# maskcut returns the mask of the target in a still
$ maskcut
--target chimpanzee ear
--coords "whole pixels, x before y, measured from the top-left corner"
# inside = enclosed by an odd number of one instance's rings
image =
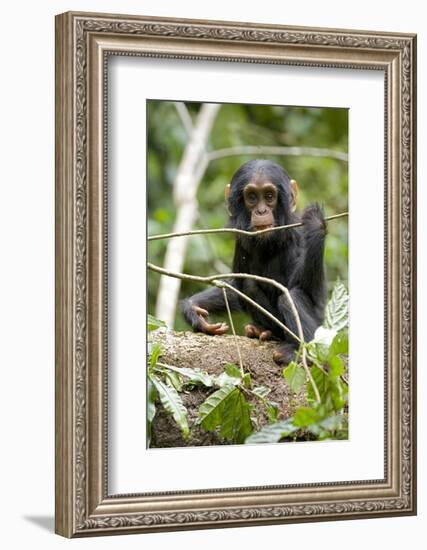
[[[224,197],[226,201],[228,201],[228,197],[230,193],[231,185],[229,184],[227,184],[224,189]]]
[[[228,199],[230,192],[231,188],[231,184],[227,184],[224,189],[224,195],[226,206],[227,211],[230,216],[231,214],[229,207],[229,203]]]
[[[298,193],[298,185],[296,180],[292,179],[290,180],[291,192],[291,200],[290,205],[292,213],[296,210],[296,206]]]

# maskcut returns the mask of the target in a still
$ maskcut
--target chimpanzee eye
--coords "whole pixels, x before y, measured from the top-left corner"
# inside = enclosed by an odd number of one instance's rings
[[[255,203],[257,201],[257,197],[255,193],[252,192],[247,195],[247,200],[252,203]]]
[[[272,201],[274,197],[273,198],[273,193],[271,192],[267,192],[265,196],[266,200],[269,202],[271,202]]]

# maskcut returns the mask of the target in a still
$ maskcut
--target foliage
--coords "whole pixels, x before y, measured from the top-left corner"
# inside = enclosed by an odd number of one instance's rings
[[[314,339],[310,342],[302,344],[306,351],[311,364],[310,371],[312,378],[320,397],[320,402],[316,397],[313,384],[310,380],[306,380],[306,376],[302,361],[302,349],[299,350],[297,360],[289,364],[283,371],[283,375],[291,391],[297,392],[306,384],[307,404],[298,408],[292,417],[280,422],[265,427],[257,433],[253,434],[247,438],[246,443],[270,443],[277,442],[299,431],[319,440],[328,439],[348,439],[348,415],[347,411],[348,389],[347,377],[348,333],[349,314],[348,309],[348,293],[343,283],[337,282],[334,287],[331,298],[326,307],[325,325],[317,329]]]
[[[230,147],[246,145],[255,146],[295,146],[325,148],[347,153],[348,143],[348,113],[347,109],[234,104],[222,105],[211,132],[208,147],[209,151]],[[176,215],[172,187],[188,137],[172,101],[148,101],[147,113],[148,133],[148,234],[171,232]],[[346,162],[324,157],[262,155],[283,165],[291,177],[297,180],[299,185],[298,209],[302,210],[309,202],[319,202],[325,206],[326,215],[348,211],[348,175]],[[227,218],[224,202],[224,188],[240,164],[255,157],[246,155],[226,157],[210,162],[199,188],[197,197],[199,215],[195,229],[223,228]],[[183,271],[190,274],[205,275],[229,271],[234,247],[234,238],[228,234],[190,237]],[[338,219],[328,225],[325,253],[328,280],[332,282],[339,278],[347,282],[348,246],[348,219]],[[148,251],[150,261],[157,265],[164,265],[164,257],[168,240],[151,241]],[[160,275],[148,271],[148,305],[150,311],[154,311]],[[203,288],[195,282],[183,281],[181,287],[181,298],[191,295]],[[243,333],[242,326],[247,320],[244,314],[237,314],[234,320],[238,333]],[[187,326],[178,311],[175,321],[175,330],[185,330]],[[191,116],[195,117],[200,107],[200,103],[185,103]]]
[[[160,345],[151,343],[149,349],[148,374],[148,434],[155,414],[156,399],[160,401],[167,413],[171,414],[186,439],[190,433],[187,412],[181,400],[180,393],[195,386],[203,386],[209,394],[199,408],[196,423],[208,432],[217,431],[222,438],[231,443],[272,443],[287,439],[346,439],[348,435],[347,401],[348,397],[347,368],[348,344],[348,293],[343,283],[337,281],[326,308],[327,314],[325,325],[318,328],[312,341],[301,344],[296,359],[283,370],[284,383],[288,385],[290,392],[298,393],[305,387],[305,405],[299,406],[291,417],[278,421],[278,405],[268,398],[271,389],[264,386],[253,387],[249,373],[242,372],[236,365],[227,364],[220,375],[209,374],[201,369],[181,368],[160,362],[161,350]],[[270,423],[257,432],[257,419],[263,409]],[[303,348],[307,354],[313,383],[307,377],[303,362]],[[153,318],[150,326],[155,327],[162,324]]]
[[[335,329],[336,331],[340,330],[348,325],[348,311],[349,297],[345,285],[340,282],[337,282],[334,287],[331,299],[327,305],[325,312],[325,322],[324,324],[326,328]]]

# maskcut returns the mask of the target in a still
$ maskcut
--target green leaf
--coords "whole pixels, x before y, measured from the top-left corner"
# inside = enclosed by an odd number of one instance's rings
[[[330,369],[329,373],[329,377],[333,379],[334,379],[342,375],[344,371],[344,363],[342,359],[338,356],[334,355],[328,361]]]
[[[317,344],[321,344],[324,346],[329,347],[337,333],[337,330],[332,328],[327,328],[320,326],[315,330],[314,339],[310,342],[314,342]]]
[[[320,421],[319,424],[322,428],[326,430],[331,431],[339,430],[345,428],[347,423],[347,419],[345,415],[341,414],[334,414]]]
[[[158,394],[154,385],[149,376],[147,382],[147,420],[151,423],[154,418],[156,410],[155,403]]]
[[[246,372],[243,378],[243,382],[245,387],[247,388],[251,388],[252,384],[251,376],[249,372]]]
[[[157,319],[153,316],[149,314],[147,314],[147,325],[148,331],[152,331],[157,329],[159,328],[166,327],[166,324],[162,321]]]
[[[348,388],[346,384],[342,382],[340,378],[336,378],[330,388],[330,395],[332,403],[334,410],[339,411],[343,409],[347,402],[348,398]]]
[[[339,330],[348,327],[349,315],[349,296],[346,287],[342,282],[338,281],[335,285],[333,289],[331,298],[327,304],[325,312],[325,318],[324,327]]]
[[[243,443],[246,438],[252,431],[252,424],[250,416],[250,408],[242,392],[237,388],[232,385],[228,385],[221,388],[205,400],[200,407],[197,423],[201,424],[206,431],[213,431],[220,425],[220,435],[231,442]]]
[[[279,407],[277,403],[269,400],[268,405],[266,410],[269,423],[273,423],[277,422],[279,411]]]
[[[167,370],[165,374],[168,382],[171,385],[175,388],[177,392],[181,392],[182,390],[182,385],[180,377],[177,373],[171,370]]]
[[[238,443],[244,443],[245,439],[252,433],[253,429],[250,414],[251,409],[242,391],[236,388],[234,392],[230,394],[229,398],[225,401],[222,422],[220,426],[220,432],[221,436],[230,441]]]
[[[206,387],[212,387],[214,384],[214,377],[210,375],[206,372],[200,369],[196,368],[195,369],[183,367],[176,367],[171,365],[167,365],[167,370],[173,371],[182,376],[186,378],[190,382],[194,384],[200,384]]]
[[[291,362],[283,371],[283,375],[290,389],[295,393],[299,391],[303,386],[306,380],[306,375],[303,367],[299,365],[295,362]]]
[[[202,424],[205,430],[210,431],[214,430],[222,420],[222,414],[225,402],[233,391],[237,389],[232,385],[228,385],[221,388],[212,394],[203,402],[199,408],[197,423]]]
[[[324,372],[320,368],[316,366],[311,366],[310,370],[312,377],[318,389],[321,401],[324,402],[328,392],[328,375]],[[315,401],[316,398],[313,387],[309,381],[307,390],[308,388],[307,396],[309,400]]]
[[[154,376],[149,376],[157,391],[161,402],[166,411],[171,414],[181,430],[184,438],[188,438],[189,434],[189,428],[188,424],[187,411],[182,402],[181,398],[175,388],[166,384]]]
[[[154,343],[151,348],[150,359],[150,369],[154,368],[161,353],[161,347],[158,343]]]
[[[300,407],[296,412],[293,418],[293,424],[298,427],[307,427],[317,422],[319,418],[318,412],[314,409],[307,407]]]
[[[268,396],[271,391],[271,389],[265,386],[258,386],[252,389],[252,390],[256,395],[262,399],[264,399]]]
[[[227,364],[226,364],[224,369],[225,371],[230,377],[235,378],[241,379],[242,377],[240,369],[235,365],[230,363],[229,363]]]
[[[289,436],[299,429],[293,422],[292,417],[286,420],[265,426],[259,431],[249,436],[245,441],[246,444],[260,444],[277,443],[282,439]]]
[[[151,434],[152,422],[154,418],[156,410],[155,402],[157,398],[157,392],[155,387],[149,377],[147,380],[147,444],[150,448],[151,438]]]
[[[348,332],[345,330],[341,330],[343,331],[338,332],[334,338],[332,342],[328,353],[332,356],[333,355],[344,354],[348,355]]]
[[[241,383],[242,379],[240,375],[240,370],[239,373],[239,377],[231,376],[225,372],[221,373],[219,376],[214,377],[214,385],[220,387],[231,386],[229,385],[235,386],[239,385]]]

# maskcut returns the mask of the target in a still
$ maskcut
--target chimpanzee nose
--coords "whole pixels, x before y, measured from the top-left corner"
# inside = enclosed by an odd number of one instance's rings
[[[268,211],[266,207],[259,207],[257,210],[257,214],[261,216],[266,215]]]

